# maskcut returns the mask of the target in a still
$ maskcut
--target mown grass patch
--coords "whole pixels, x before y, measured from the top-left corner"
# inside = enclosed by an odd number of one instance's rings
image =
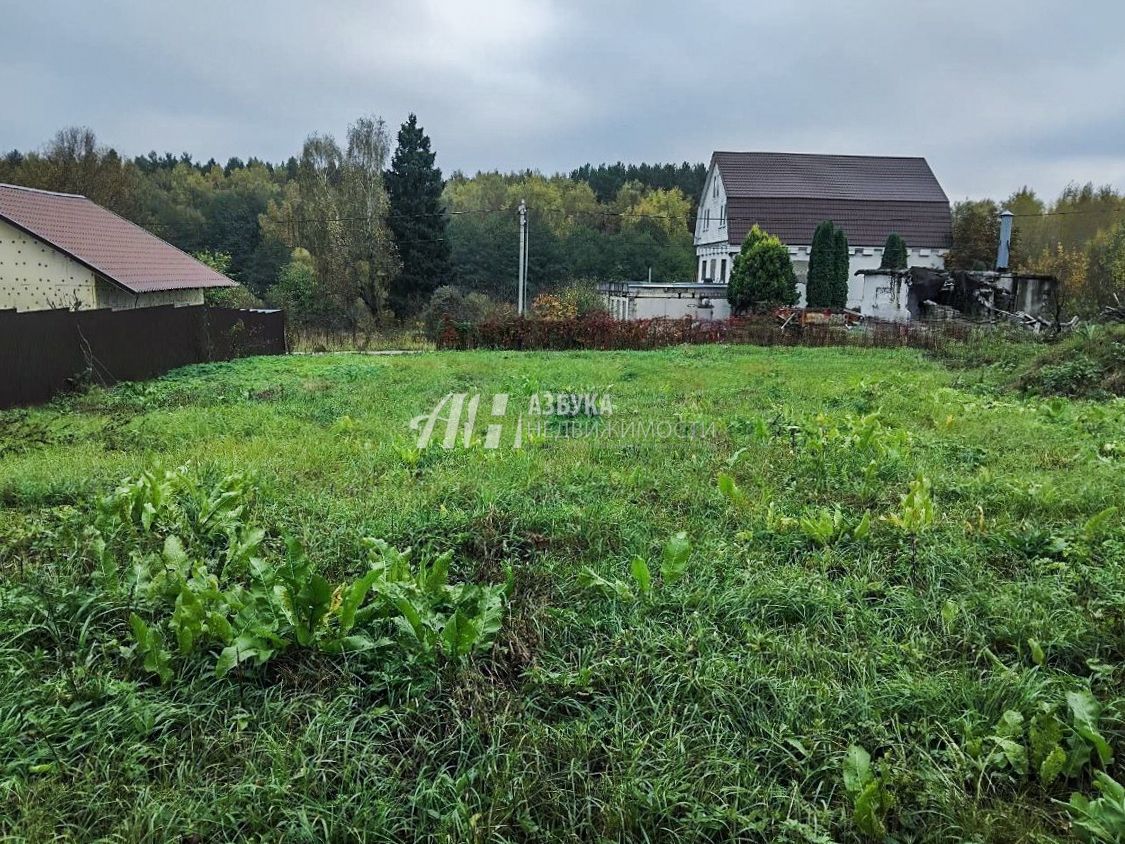
[[[348,355],[258,359],[187,368],[157,381],[70,397],[49,407],[0,416],[0,834],[22,837],[223,840],[244,836],[295,840],[867,840],[1050,840],[1074,835],[1073,821],[1108,815],[1104,804],[1066,809],[1073,791],[1096,799],[1096,771],[1122,778],[1125,559],[1123,403],[1030,398],[993,389],[997,376],[942,367],[912,351],[695,347],[636,353],[450,353],[395,357]],[[282,616],[272,631],[289,642],[259,666],[251,658],[216,677],[226,641],[204,629],[185,654],[173,646],[172,601],[128,585],[134,563],[166,568],[166,536],[176,534],[190,560],[210,560],[221,592],[259,582],[227,560],[228,530],[201,531],[198,505],[181,504],[149,532],[138,519],[108,525],[104,500],[126,477],[183,467],[190,500],[207,500],[232,475],[251,485],[234,523],[266,531],[254,556],[284,566],[286,537],[299,543],[332,590],[369,572],[371,537],[429,560],[449,553],[448,584],[505,587],[503,619],[494,639],[455,655],[430,642],[423,657],[389,603],[346,633],[368,635],[379,647],[339,647],[336,597],[310,639]],[[704,436],[678,438],[530,436],[520,449],[418,448],[408,423],[450,392],[509,393],[512,408],[526,408],[532,394],[572,390],[611,394],[615,420],[699,423]],[[164,631],[169,659],[146,662],[129,619],[135,614]],[[121,588],[107,586],[92,526],[113,551]],[[431,606],[440,626],[454,613],[441,600]]]

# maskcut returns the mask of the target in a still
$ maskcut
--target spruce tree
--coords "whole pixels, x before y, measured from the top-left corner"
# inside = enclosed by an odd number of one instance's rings
[[[830,307],[829,298],[835,261],[834,254],[834,224],[830,221],[825,221],[818,225],[813,236],[811,245],[806,285],[806,308],[821,308]]]
[[[881,269],[903,270],[907,268],[908,256],[907,245],[899,234],[893,232],[886,238],[881,264]]]
[[[390,304],[396,315],[400,317],[415,315],[421,309],[438,286],[450,283],[452,269],[450,244],[448,238],[448,219],[442,199],[444,183],[440,169],[435,166],[435,154],[431,149],[430,139],[418,125],[416,116],[411,114],[398,133],[397,146],[385,181],[390,200],[388,222],[395,239],[403,269],[393,280],[389,293]]]
[[[833,233],[833,259],[832,274],[829,286],[828,307],[841,310],[847,306],[850,272],[850,250],[848,240],[843,230],[836,228]]]

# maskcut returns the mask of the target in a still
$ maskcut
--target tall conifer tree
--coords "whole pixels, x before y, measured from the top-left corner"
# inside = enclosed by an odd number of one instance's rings
[[[904,240],[899,234],[892,232],[886,239],[881,265],[883,269],[903,270],[907,268],[908,257],[907,246]]]
[[[838,309],[844,309],[847,305],[850,271],[850,249],[846,235],[842,229],[836,228],[833,232],[833,263],[831,280],[829,286],[828,307]]]
[[[818,225],[813,236],[810,252],[806,286],[806,308],[822,308],[829,307],[829,298],[835,261],[833,237],[834,227],[832,221],[825,221]]]
[[[396,242],[403,267],[390,288],[390,304],[398,317],[409,316],[418,312],[439,285],[451,283],[451,249],[448,237],[448,219],[442,199],[444,183],[440,169],[435,166],[435,154],[431,149],[430,139],[418,125],[416,115],[411,114],[398,133],[397,144],[385,181],[390,200],[389,224]]]

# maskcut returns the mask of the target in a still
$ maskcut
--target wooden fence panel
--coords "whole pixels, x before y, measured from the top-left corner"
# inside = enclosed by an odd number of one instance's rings
[[[279,311],[250,311],[202,306],[164,306],[129,310],[68,311],[64,310],[26,312],[0,311],[0,408],[41,403],[82,381],[108,385],[122,381],[141,380],[157,376],[183,365],[261,354],[282,354],[286,353],[284,315]]]

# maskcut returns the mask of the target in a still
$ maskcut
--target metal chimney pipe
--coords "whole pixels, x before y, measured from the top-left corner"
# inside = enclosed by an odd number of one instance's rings
[[[1000,213],[1000,229],[998,251],[996,265],[997,271],[1005,271],[1009,269],[1011,240],[1014,214],[1006,209]]]

